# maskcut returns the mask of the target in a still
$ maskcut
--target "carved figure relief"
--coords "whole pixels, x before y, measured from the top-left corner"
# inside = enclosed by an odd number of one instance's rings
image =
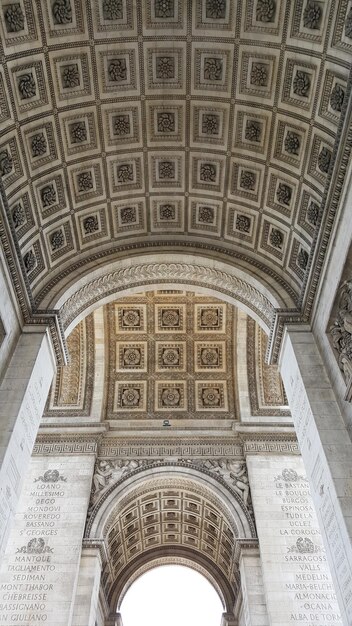
[[[189,464],[200,469],[205,469],[215,474],[224,480],[240,497],[245,505],[253,515],[251,503],[249,481],[247,473],[247,469],[245,461],[238,461],[226,459],[209,459],[205,461],[197,459],[179,459],[180,462]],[[93,477],[92,493],[91,498],[91,506],[94,506],[106,490],[121,479],[126,477],[133,471],[139,468],[145,468],[164,463],[164,459],[152,460],[110,460],[98,459]]]
[[[246,506],[247,506],[249,495],[249,484],[246,465],[244,461],[235,461],[224,459],[217,460],[210,460],[205,462],[204,466],[211,471],[217,474],[235,490],[243,501]]]
[[[117,481],[142,465],[142,461],[130,460],[98,460],[93,478],[92,504],[94,504],[111,484]]]
[[[288,552],[293,552],[303,554],[311,554],[320,551],[320,547],[314,543],[310,538],[306,537],[299,537],[294,545],[288,547]]]
[[[43,475],[44,476],[40,476],[34,480],[34,482],[53,483],[54,483],[62,481],[63,482],[67,482],[67,478],[62,475],[61,475],[59,471],[55,469],[51,470],[47,470]]]
[[[336,352],[338,363],[347,384],[351,383],[352,375],[352,281],[346,281],[342,286],[340,290],[337,313],[334,321],[329,330],[333,346]]]
[[[281,474],[276,477],[275,476],[275,481],[283,481],[286,483],[296,482],[299,481],[308,482],[307,478],[298,474],[295,469],[288,468],[284,468]]]
[[[34,538],[30,540],[27,544],[17,549],[16,553],[35,554],[39,554],[52,553],[54,548],[49,547],[45,542],[44,538],[38,537],[39,538]]]

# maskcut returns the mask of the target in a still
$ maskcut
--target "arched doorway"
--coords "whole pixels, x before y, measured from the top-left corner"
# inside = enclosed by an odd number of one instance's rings
[[[98,494],[90,514],[85,536],[85,547],[103,540],[106,547],[106,558],[102,571],[102,582],[111,617],[120,606],[124,596],[133,581],[150,568],[165,563],[177,563],[190,566],[205,575],[219,594],[226,614],[233,617],[233,610],[239,591],[239,557],[241,541],[256,545],[256,534],[249,500],[245,500],[220,478],[205,469],[190,463],[166,463],[161,462],[133,468],[123,478],[118,472],[108,486]]]
[[[178,626],[182,624],[186,626],[219,626],[224,608],[223,604],[217,592],[207,578],[197,570],[188,566],[179,564],[175,565],[157,565],[140,576],[131,585],[123,598],[120,608],[121,619],[123,626],[137,626],[142,622],[147,626],[162,626],[166,622],[172,626]]]

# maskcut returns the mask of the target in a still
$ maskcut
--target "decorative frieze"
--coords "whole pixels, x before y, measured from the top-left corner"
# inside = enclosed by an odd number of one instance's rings
[[[162,458],[160,461],[146,460],[107,460],[99,458],[96,463],[93,479],[91,501],[93,506],[106,491],[110,487],[128,476],[132,472],[153,467],[159,467],[162,465],[195,468],[214,475],[215,477],[220,478],[232,489],[238,494],[243,502],[244,506],[248,506],[250,501],[249,496],[249,484],[245,460],[239,460],[237,461],[224,458],[220,459],[207,460],[193,459],[179,459],[175,463],[165,462]]]
[[[103,434],[75,434],[67,435],[38,433],[33,454],[37,456],[55,455],[59,452],[66,454],[96,454],[100,460],[114,460],[122,463],[121,468],[129,467],[133,469],[131,465],[123,465],[130,461],[187,461],[191,459],[197,462],[218,459],[226,459],[232,462],[241,461],[247,453],[254,454],[299,454],[299,449],[293,428],[285,432],[246,432],[244,428],[240,427],[240,432],[226,438],[211,437],[199,439],[191,438],[187,439],[174,437],[166,438],[139,438],[133,437],[127,438],[113,437],[109,433]],[[90,428],[88,423],[85,428]]]
[[[54,456],[59,454],[66,455],[79,455],[96,454],[98,447],[98,438],[91,435],[85,435],[80,435],[65,436],[53,435],[38,436],[32,454],[35,456]]]
[[[178,439],[138,440],[132,438],[123,440],[115,438],[108,437],[102,439],[99,448],[99,458],[109,459],[113,458],[128,459],[139,459],[143,458],[147,459],[190,458],[239,457],[243,457],[243,449],[240,441],[212,439],[206,440]]]

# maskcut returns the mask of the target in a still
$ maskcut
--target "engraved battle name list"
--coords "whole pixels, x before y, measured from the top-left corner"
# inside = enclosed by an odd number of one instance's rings
[[[301,459],[289,457],[263,458],[253,457],[247,460],[251,481],[252,494],[262,558],[263,576],[267,599],[268,611],[273,625],[282,626],[341,626],[341,619],[324,548],[311,498],[309,487]]]
[[[50,467],[47,459],[33,459],[31,472],[26,481],[19,508],[0,573],[0,626],[9,626],[14,623],[23,626],[45,625],[66,626],[71,608],[79,563],[83,532],[88,500],[90,481],[90,471],[82,465],[82,459],[66,458],[54,464],[50,458]],[[85,460],[91,465],[92,461],[89,457]]]

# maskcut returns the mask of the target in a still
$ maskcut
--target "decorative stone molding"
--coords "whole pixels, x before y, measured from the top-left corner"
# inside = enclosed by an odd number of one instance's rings
[[[245,506],[249,505],[249,485],[246,464],[243,460],[230,460],[226,458],[209,460],[187,459],[177,461],[182,467],[187,466],[196,468],[211,474],[216,478],[220,478],[239,495]],[[97,502],[105,491],[110,487],[129,475],[133,471],[139,469],[145,469],[149,467],[158,467],[158,461],[138,460],[112,460],[98,459],[96,465],[93,477],[92,495],[91,499],[93,505]],[[161,459],[159,463],[164,464],[165,462]]]
[[[54,312],[50,315],[44,314],[44,318],[38,310],[36,313],[33,313],[30,319],[30,323],[42,323],[42,320],[45,320],[49,327],[50,334],[54,351],[56,357],[57,365],[60,366],[66,365],[69,361],[69,356],[65,336],[60,317]]]
[[[207,464],[189,460],[168,461],[160,460],[152,462],[135,462],[128,465],[128,469],[124,475],[120,475],[116,480],[112,479],[101,491],[97,499],[91,498],[85,534],[88,538],[96,524],[95,520],[104,515],[105,503],[110,501],[112,492],[121,490],[123,484],[128,484],[131,479],[135,480],[144,471],[149,478],[153,477],[153,488],[149,484],[143,491],[143,485],[138,488],[139,495],[159,488],[160,484],[164,488],[174,488],[178,486],[192,490],[196,481],[198,495],[204,495],[211,501],[217,502],[221,510],[225,511],[223,505],[218,502],[218,498],[211,493],[214,488],[214,479],[226,488],[231,496],[231,500],[240,514],[245,518],[251,536],[255,537],[256,533],[253,510],[250,501],[247,506],[241,494],[242,490],[237,487],[236,491],[230,481],[234,481],[231,476],[227,482],[218,472],[208,469]],[[136,492],[130,492],[120,502],[119,507],[127,505],[136,497]],[[104,522],[104,534],[108,533],[110,523]],[[177,474],[185,469],[188,478]],[[111,506],[109,505],[109,520],[112,514]],[[237,532],[234,526],[232,527],[236,537]],[[174,475],[170,480],[169,471]],[[203,474],[203,478],[198,474]],[[157,468],[160,472],[156,473]]]
[[[87,315],[81,323],[77,325],[67,339],[67,345],[70,356],[70,362],[66,367],[62,367],[57,370],[45,408],[44,417],[55,417],[60,416],[60,422],[65,417],[84,416],[89,417],[91,410],[91,405],[93,393],[94,366],[95,352],[95,342],[94,315]]]
[[[237,434],[233,434],[227,438],[213,438],[197,440],[193,439],[180,439],[175,437],[169,440],[163,438],[150,440],[133,438],[121,440],[110,435],[82,433],[68,435],[39,433],[34,448],[33,454],[39,456],[56,455],[60,453],[67,454],[96,454],[100,460],[113,460],[123,468],[137,469],[143,465],[176,463],[181,466],[190,463],[200,466],[204,464],[204,469],[209,470],[205,465],[220,459],[225,459],[232,463],[240,461],[248,454],[300,454],[296,437],[293,428],[286,432],[264,432],[246,431],[243,425],[239,425]],[[133,461],[130,466],[129,461]]]
[[[102,439],[99,446],[99,458],[133,459],[148,458],[152,459],[183,458],[188,459],[190,458],[243,457],[243,448],[240,441],[232,436],[229,440],[222,439],[196,440],[178,439],[174,438],[166,439],[154,439],[150,441],[134,439],[122,440],[108,436]]]
[[[284,434],[274,433],[270,434],[250,433],[241,433],[240,436],[243,442],[243,450],[244,456],[251,454],[257,454],[261,455],[268,454],[287,454],[300,455],[299,446],[294,432],[292,428],[292,434]]]
[[[329,328],[330,338],[339,367],[343,374],[346,384],[346,391],[345,400],[352,401],[352,279],[342,283],[337,293],[337,304],[336,306],[337,310],[332,324]]]
[[[57,365],[60,366],[66,365],[69,361],[69,356],[64,332],[59,315],[54,311],[43,312],[39,310],[35,312],[26,313],[25,318],[25,323],[29,326],[31,325],[47,327],[50,335],[52,345],[56,360]]]
[[[332,153],[329,171],[327,175],[326,183],[311,248],[317,250],[314,259],[310,256],[305,273],[302,285],[299,307],[303,312],[304,319],[308,319],[311,313],[317,288],[326,258],[326,252],[329,244],[333,226],[340,204],[341,197],[343,192],[347,173],[350,162],[352,141],[352,127],[351,123],[352,111],[352,101],[351,97],[352,85],[352,71],[350,70],[348,81],[339,119],[336,136]],[[322,222],[322,228],[319,227]]]
[[[109,561],[107,549],[105,539],[90,539],[84,538],[82,541],[82,548],[85,549],[85,548],[90,549],[95,549],[99,550],[99,552],[102,563],[103,569],[107,565]]]
[[[111,294],[115,294],[123,290],[135,287],[168,282],[207,288],[212,288],[242,303],[250,309],[263,321],[267,328],[271,327],[275,311],[269,300],[254,287],[247,282],[229,273],[209,267],[184,263],[148,263],[122,269],[102,276],[93,280],[83,287],[79,289],[65,302],[60,311],[62,323],[66,329],[77,316],[101,299]]]
[[[39,435],[33,449],[33,455],[39,456],[76,455],[97,454],[98,444],[96,437],[88,435],[75,435],[70,437],[57,435],[51,435],[41,436]]]
[[[295,309],[282,310],[276,311],[275,317],[270,332],[266,359],[269,364],[277,364],[279,354],[284,331],[286,325],[294,323],[297,324],[302,323],[306,323],[307,320],[304,320],[299,311]]]
[[[0,239],[12,279],[12,282],[23,317],[24,323],[28,325],[39,325],[44,327],[48,327],[56,360],[59,366],[67,364],[68,360],[68,352],[63,328],[60,317],[56,311],[47,310],[47,311],[36,310],[29,283],[25,272],[21,266],[21,256],[18,251],[18,246],[13,227],[10,221],[10,227],[0,214]],[[4,213],[9,212],[7,199],[5,193],[2,181],[0,176],[0,209],[4,208]],[[17,260],[13,250],[16,249],[17,255]]]
[[[252,538],[254,539],[237,539],[235,547],[235,559],[237,563],[239,563],[240,557],[242,552],[254,550],[259,550],[259,543],[257,538]]]
[[[283,416],[290,420],[290,413],[281,377],[276,366],[265,363],[265,355],[267,351],[268,344],[267,337],[262,329],[256,324],[252,318],[247,317],[247,366],[248,386],[251,409],[251,416],[261,416],[265,415],[270,416],[273,420],[278,416]]]

